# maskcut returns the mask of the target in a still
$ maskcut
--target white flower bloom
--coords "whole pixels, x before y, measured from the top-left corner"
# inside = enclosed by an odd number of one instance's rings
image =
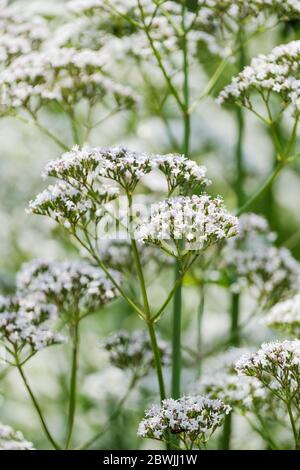
[[[0,450],[34,450],[33,444],[25,440],[21,432],[13,430],[10,426],[6,425],[0,424]]]
[[[262,319],[263,323],[272,328],[279,329],[287,332],[297,337],[300,337],[300,295],[295,296],[277,304],[273,307],[263,320]]]
[[[17,284],[19,291],[25,294],[39,293],[44,296],[45,300],[57,305],[59,314],[64,314],[69,316],[79,311],[80,315],[92,313],[116,297],[117,293],[115,288],[100,268],[97,268],[85,262],[79,261],[55,261],[35,260],[28,263],[24,264],[17,276]],[[115,271],[110,271],[115,279],[120,281],[120,274]]]
[[[212,375],[205,376],[201,379],[197,388],[202,394],[207,396],[212,399],[219,399],[223,402],[233,407],[237,408],[243,412],[248,411],[256,412],[255,410],[259,409],[261,411],[272,411],[270,409],[273,403],[268,392],[263,386],[259,380],[254,377],[242,377],[223,372]]]
[[[255,353],[242,356],[236,364],[236,370],[239,374],[257,378],[266,386],[271,388],[285,402],[292,397],[295,402],[299,405],[300,395],[299,379],[300,373],[300,340],[290,341],[276,342],[263,344],[259,350]]]
[[[30,201],[27,212],[47,216],[69,229],[73,229],[80,222],[90,221],[96,219],[100,219],[104,214],[104,210],[99,210],[97,204],[105,206],[105,204],[116,198],[119,194],[118,189],[104,184],[100,184],[96,187],[91,185],[88,190],[86,188],[80,188],[76,189],[75,185],[63,182],[58,183],[50,186],[37,196],[35,200]]]
[[[151,368],[155,367],[153,353],[149,339],[145,331],[137,330],[130,333],[125,331],[122,331],[115,333],[104,341],[104,348],[109,354],[110,363],[121,369],[130,369],[136,372],[140,376],[147,374]],[[158,348],[160,352],[162,364],[169,364],[170,358],[170,352],[167,343],[159,339],[158,344]]]
[[[234,292],[241,292],[245,286],[249,286],[252,292],[259,300],[264,305],[273,305],[284,297],[291,295],[299,289],[300,281],[300,265],[286,248],[277,248],[273,243],[276,238],[275,234],[271,232],[266,221],[262,217],[251,214],[246,214],[239,218],[239,225],[240,233],[238,237],[228,241],[223,253],[223,257],[221,264],[225,268],[230,279],[231,287]]]
[[[17,296],[13,297],[6,297],[0,296],[0,339],[8,349],[14,347],[19,351],[27,345],[33,353],[45,348],[54,344],[58,344],[66,340],[61,334],[49,329],[46,322],[58,313],[56,307],[52,304],[46,304],[40,296],[24,297]]]
[[[189,441],[197,446],[206,443],[209,438],[216,429],[222,425],[226,414],[230,412],[231,408],[223,403],[219,400],[214,400],[201,396],[186,396],[177,400],[169,399],[163,401],[161,407],[154,405],[145,414],[146,418],[140,423],[137,436],[162,440],[168,440],[168,432],[175,434],[185,442]]]
[[[269,55],[261,55],[253,59],[250,66],[247,66],[240,74],[233,78],[232,83],[223,90],[219,97],[219,102],[238,102],[251,110],[254,106],[251,100],[252,92],[255,91],[259,93],[265,101],[269,100],[270,91],[280,96],[282,103],[283,110],[290,104],[295,111],[299,112],[300,96],[300,80],[298,79],[299,69],[298,65],[300,54],[300,41],[297,40],[280,46],[275,47]]]
[[[136,101],[136,97],[130,88],[121,85],[112,81],[103,70],[106,65],[106,56],[100,52],[87,49],[78,51],[73,48],[58,48],[54,47],[46,50],[22,55],[14,60],[7,68],[0,72],[0,85],[5,89],[5,105],[6,109],[24,107],[33,112],[52,101],[58,102],[67,108],[74,105],[83,99],[94,100],[96,96],[98,101],[107,94],[113,95],[117,101],[129,105]]]
[[[140,243],[150,243],[160,245],[165,241],[171,240],[176,247],[179,240],[183,240],[187,246],[183,247],[188,250],[201,250],[212,244],[216,243],[236,235],[238,231],[237,223],[237,219],[226,211],[223,207],[223,202],[221,198],[213,199],[206,195],[203,196],[179,197],[163,201],[152,207],[152,213],[149,219],[140,225],[137,229],[135,235],[137,239]],[[178,255],[172,246],[170,248],[174,255]]]
[[[40,48],[45,40],[49,37],[50,31],[46,19],[36,14],[31,14],[27,12],[27,9],[24,9],[20,3],[14,4],[9,4],[3,1],[0,5],[0,28],[1,32],[0,41],[0,63],[7,65],[16,57],[22,54],[27,54]]]

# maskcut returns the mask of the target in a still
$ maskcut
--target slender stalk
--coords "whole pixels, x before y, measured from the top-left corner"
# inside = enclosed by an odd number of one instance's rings
[[[16,113],[12,115],[12,116],[17,119],[21,122],[25,124],[30,125],[37,127],[40,131],[53,141],[56,145],[64,151],[68,151],[69,147],[62,142],[59,138],[46,128],[40,124],[36,118],[35,118],[31,120],[26,118]]]
[[[256,201],[258,201],[265,191],[269,189],[272,185],[283,168],[287,162],[280,162],[272,172],[266,180],[262,185],[244,205],[238,210],[236,215],[239,216],[248,210],[253,206]]]
[[[77,395],[77,379],[78,363],[79,341],[80,338],[79,333],[79,321],[76,320],[75,325],[71,327],[72,347],[71,377],[70,378],[69,404],[68,419],[66,440],[65,449],[68,449],[71,441],[73,431],[77,400],[76,393]]]
[[[233,346],[239,346],[240,342],[240,330],[239,325],[240,303],[240,295],[234,292],[231,296],[231,321],[230,340],[230,344]]]
[[[181,393],[181,324],[182,310],[182,286],[181,266],[179,260],[177,260],[175,270],[175,284],[179,278],[181,281],[180,281],[174,295],[173,308],[172,346],[172,378],[171,391],[173,399],[179,398]],[[182,28],[184,33],[182,37],[183,70],[183,114],[183,142],[182,149],[185,156],[189,155],[191,127],[189,108],[189,71],[188,44],[185,23],[185,7],[183,4],[182,11]]]
[[[299,450],[300,441],[299,443],[299,438],[296,426],[295,420],[293,415],[292,408],[290,402],[287,402],[286,405],[292,429],[295,442],[295,449]]]
[[[230,310],[231,318],[231,324],[230,333],[229,346],[238,346],[240,343],[240,329],[239,325],[240,305],[240,295],[235,293],[231,295],[231,312]],[[223,450],[229,450],[230,446],[232,430],[232,414],[230,414],[225,417],[223,432],[220,441],[220,448]]]
[[[243,152],[245,128],[244,111],[242,107],[238,107],[236,112],[238,133],[236,152],[236,179],[235,184],[236,192],[238,203],[238,207],[242,207],[245,202],[245,191],[244,187],[245,175]]]
[[[205,302],[205,285],[203,281],[200,286],[200,302],[198,310],[197,327],[197,352],[199,356],[198,365],[198,376],[200,377],[201,374],[202,364],[200,357],[201,357],[202,345],[202,325],[204,312]]]
[[[145,314],[145,318],[147,325],[152,349],[154,356],[155,363],[158,382],[159,386],[160,394],[161,401],[165,399],[166,395],[163,374],[160,353],[157,343],[156,335],[153,320],[149,303],[146,285],[142,266],[139,253],[135,239],[131,237],[131,244],[137,270],[137,273],[141,289],[144,305]],[[132,216],[131,212],[132,208],[132,197],[128,194],[128,199],[130,218],[130,224],[132,220]]]
[[[34,407],[39,417],[42,427],[47,438],[55,450],[60,450],[60,446],[58,444],[54,439],[52,436],[51,432],[49,430],[45,420],[39,404],[32,390],[26,377],[23,369],[22,366],[19,361],[17,354],[16,354],[15,358],[16,362],[16,366],[24,384],[25,388],[26,388],[31,399]]]

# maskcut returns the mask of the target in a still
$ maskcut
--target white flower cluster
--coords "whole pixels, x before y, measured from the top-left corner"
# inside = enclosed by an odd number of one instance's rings
[[[223,206],[223,202],[221,198],[213,199],[209,196],[205,195],[199,196],[194,196],[190,197],[179,197],[171,199],[167,199],[153,206],[150,218],[139,226],[136,231],[135,236],[140,243],[150,243],[160,245],[166,240],[172,240],[176,247],[180,239],[186,243],[185,249],[198,251],[204,249],[210,245],[234,236],[238,233],[238,226],[237,219],[226,211]],[[181,253],[172,251],[174,247],[170,247],[170,249],[176,257]]]
[[[43,42],[48,38],[49,34],[48,22],[42,17],[36,14],[32,15],[26,12],[26,9],[23,8],[20,2],[16,4],[9,4],[5,1],[1,1],[0,6],[0,28],[1,32],[0,39],[0,68],[2,64],[7,65],[14,58],[22,54],[27,54],[40,47]]]
[[[79,0],[71,0],[67,4],[70,11],[80,16],[81,21],[84,14],[89,23],[89,27],[82,20],[81,31],[79,24],[73,22],[73,32],[69,30],[68,41],[72,43],[90,44],[98,47],[100,37],[100,46],[104,49],[111,50],[114,57],[119,58],[130,55],[149,58],[153,55],[147,38],[140,27],[144,22],[149,31],[153,42],[161,55],[168,56],[179,49],[180,33],[182,26],[182,5],[172,1],[154,2],[150,0],[140,0],[143,11],[142,15],[137,1]],[[253,33],[268,22],[269,18],[275,16],[280,22],[300,17],[299,0],[290,0],[283,2],[279,0],[236,0],[200,0],[195,11],[191,9],[185,11],[185,20],[191,54],[199,56],[202,47],[205,43],[205,50],[220,56],[229,55],[236,39],[236,34],[241,23]],[[110,38],[106,44],[101,36],[103,29],[110,33]],[[126,17],[132,19],[134,23],[126,22]],[[114,32],[118,31],[119,38]]]
[[[277,304],[273,307],[263,320],[263,323],[272,328],[279,329],[284,331],[297,337],[300,337],[300,294],[295,296]]]
[[[199,446],[206,443],[212,434],[223,422],[225,417],[231,410],[230,406],[226,405],[219,400],[211,400],[202,396],[186,396],[177,400],[171,399],[164,400],[161,406],[154,406],[145,412],[145,418],[140,424],[138,430],[138,436],[146,438],[150,438],[164,441],[168,441],[168,433],[175,434],[185,442],[190,441],[190,443]]]
[[[119,194],[117,189],[107,185],[103,185],[98,188],[90,186],[87,193],[85,193],[86,188],[82,187],[82,190],[77,189],[71,184],[63,182],[58,183],[50,186],[37,196],[35,200],[30,201],[27,212],[39,215],[44,215],[49,217],[63,226],[68,229],[74,230],[78,223],[85,225],[92,220],[99,220],[105,214],[104,205],[116,198]],[[104,210],[99,210],[97,204],[102,205]]]
[[[34,450],[33,444],[25,440],[21,432],[13,430],[10,426],[6,425],[0,424],[0,450]]]
[[[59,314],[72,315],[78,312],[82,314],[92,313],[108,302],[114,299],[117,295],[116,289],[111,282],[104,274],[102,270],[82,261],[56,261],[35,260],[24,264],[17,276],[17,286],[20,292],[27,294],[32,294],[37,293],[44,296],[45,300],[54,304],[57,306]],[[112,271],[111,273],[116,280],[120,280],[120,276],[118,272]]]
[[[55,316],[57,312],[56,307],[51,304],[47,304],[37,297],[23,298],[19,296],[11,297],[6,297],[0,296],[0,339],[8,349],[15,348],[19,351],[26,346],[30,347],[32,352],[36,352],[50,345],[62,343],[65,339],[62,335],[49,329],[46,322]]]
[[[282,108],[284,109],[290,104],[295,111],[299,112],[300,100],[299,62],[300,54],[300,41],[296,40],[284,45],[275,47],[269,55],[261,55],[253,59],[250,65],[246,67],[240,74],[233,78],[232,83],[225,88],[221,93],[219,97],[219,102],[238,102],[249,109],[253,109],[253,104],[251,98],[253,90],[257,92],[263,97],[265,102],[268,102],[271,92],[279,95],[282,101]]]
[[[263,217],[254,213],[247,213],[239,216],[239,234],[235,241],[236,242],[240,241],[244,241],[250,238],[254,237],[256,238],[260,236],[268,241],[272,242],[276,240],[276,235],[271,231],[267,220]],[[233,239],[228,243],[233,243],[234,241]]]
[[[300,395],[300,340],[288,341],[267,343],[263,344],[259,350],[252,354],[242,356],[236,364],[236,370],[239,374],[257,378],[265,385],[271,388],[277,396],[286,401],[287,397],[294,399],[299,405]]]
[[[155,367],[153,353],[149,339],[145,331],[137,330],[130,333],[126,331],[120,331],[107,338],[104,343],[104,348],[109,354],[109,359],[113,365],[121,369],[128,369],[132,370],[140,376],[147,374],[151,368]],[[162,364],[169,364],[170,360],[170,352],[167,344],[159,338],[158,345]]]
[[[233,240],[229,240],[223,252],[222,264],[226,271],[231,285],[231,289],[235,292],[241,292],[245,287],[249,286],[253,294],[264,304],[272,305],[279,301],[282,297],[292,295],[299,289],[300,281],[300,264],[296,261],[288,250],[284,248],[277,248],[273,243],[276,237],[269,229],[267,223],[262,217],[251,214],[245,214],[239,219],[240,235]]]
[[[177,187],[183,190],[187,187],[193,189],[196,187],[205,188],[210,182],[206,177],[206,168],[183,156],[174,154],[170,155],[151,155],[141,152],[135,152],[125,147],[102,148],[74,147],[71,151],[63,154],[61,158],[49,163],[46,168],[44,175],[59,178],[73,185],[77,185],[77,189],[82,190],[82,182],[86,183],[86,180],[94,180],[97,178],[107,178],[116,182],[123,188],[132,192],[142,177],[159,168],[164,174],[170,191],[174,191]]]
[[[257,410],[269,410],[273,402],[270,401],[270,395],[257,378],[253,377],[240,377],[236,375],[221,372],[212,376],[204,376],[199,383],[199,387],[200,393],[207,396],[212,399],[219,399],[230,406],[238,409],[242,412],[254,412]]]
[[[46,50],[22,55],[14,60],[7,68],[0,73],[0,86],[5,90],[5,105],[6,109],[24,107],[34,113],[50,102],[57,102],[67,109],[85,98],[95,104],[95,99],[98,101],[108,94],[116,99],[119,104],[132,105],[136,100],[135,95],[130,88],[121,85],[112,81],[103,70],[106,64],[106,56],[100,52],[87,49],[77,50],[73,48],[57,48],[53,47]]]

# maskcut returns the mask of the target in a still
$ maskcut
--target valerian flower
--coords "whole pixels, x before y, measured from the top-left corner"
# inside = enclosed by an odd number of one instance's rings
[[[34,450],[33,444],[30,442],[25,440],[22,433],[20,431],[16,431],[7,425],[0,424],[0,450]]]
[[[45,40],[49,37],[50,31],[47,20],[41,16],[36,14],[33,15],[27,12],[22,6],[20,2],[16,4],[9,4],[5,1],[0,3],[0,28],[1,32],[0,41],[0,69],[2,65],[7,66],[12,60],[20,55],[27,54],[40,48]]]
[[[178,187],[183,190],[188,186],[191,188],[199,187],[204,188],[210,183],[206,176],[206,168],[198,165],[183,156],[174,154],[170,155],[153,155],[140,152],[135,152],[125,147],[103,148],[74,147],[71,151],[63,154],[61,158],[48,164],[45,171],[44,175],[58,178],[74,185],[80,184],[80,188],[82,188],[82,184],[98,178],[106,178],[117,183],[123,188],[128,191],[133,192],[139,181],[153,170],[158,169],[164,174],[170,191],[174,191]]]
[[[48,50],[21,55],[17,58],[4,70],[0,74],[0,85],[5,91],[5,111],[16,110],[23,107],[35,115],[40,108],[52,102],[60,104],[66,112],[80,101],[85,98],[92,104],[104,98],[107,94],[114,97],[119,104],[131,105],[137,100],[131,89],[112,81],[103,70],[107,59],[99,51],[83,50],[78,51],[72,48],[57,48],[53,47]]]
[[[18,290],[25,294],[33,294],[37,293],[45,298],[45,301],[49,302],[57,306],[59,316],[63,315],[71,319],[73,315],[85,316],[94,313],[106,304],[116,298],[117,292],[111,282],[102,271],[102,270],[83,261],[56,261],[34,260],[23,265],[17,277],[17,282]],[[115,271],[110,271],[114,278],[120,280],[120,274]]]
[[[227,274],[232,291],[237,292],[242,292],[244,288],[248,286],[259,302],[264,308],[273,305],[284,297],[291,295],[297,291],[299,287],[300,277],[300,265],[286,248],[279,248],[274,245],[276,238],[275,234],[270,230],[266,221],[262,217],[251,214],[245,214],[239,218],[240,233],[238,237],[228,241],[224,249],[221,263]]]
[[[23,353],[26,359],[40,350],[52,345],[61,343],[65,341],[64,336],[50,329],[47,322],[56,315],[57,311],[53,304],[47,304],[38,296],[26,297],[22,297],[18,296],[0,297],[0,339],[13,359],[18,354]]]
[[[246,0],[239,0],[235,2],[231,0],[199,0],[195,9],[187,8],[183,11],[182,5],[172,1],[155,1],[149,0],[113,2],[109,0],[97,1],[70,0],[67,5],[70,11],[78,15],[85,15],[93,32],[89,37],[82,30],[80,35],[77,27],[73,31],[73,35],[68,35],[68,40],[72,43],[80,41],[85,44],[89,39],[93,48],[92,40],[97,30],[99,34],[94,44],[98,44],[100,32],[106,29],[111,36],[106,47],[111,47],[112,52],[115,57],[121,57],[122,53],[127,58],[131,55],[151,59],[153,55],[145,29],[151,38],[153,44],[160,54],[166,58],[178,50],[182,31],[182,19],[184,15],[186,33],[189,43],[189,49],[192,54],[199,57],[200,46],[206,45],[205,50],[215,55],[224,56],[231,54],[235,44],[237,34],[242,23],[247,33],[252,34],[271,24],[270,17],[276,21],[285,21],[300,17],[300,8],[298,0],[289,0],[283,3],[279,0],[255,0],[250,2]]]
[[[219,400],[214,400],[201,396],[186,396],[177,400],[171,399],[164,400],[161,406],[152,406],[145,414],[145,418],[140,424],[138,430],[138,436],[146,438],[150,438],[163,441],[167,441],[170,439],[169,434],[175,434],[184,444],[189,449],[195,447],[199,448],[206,443],[217,428],[222,425],[226,415],[230,413],[231,408],[223,403]]]
[[[135,235],[137,239],[141,244],[146,243],[155,244],[166,249],[175,256],[180,256],[180,249],[179,244],[185,243],[184,250],[192,250],[199,251],[204,249],[211,245],[237,235],[238,231],[237,219],[224,209],[222,198],[213,199],[207,195],[195,196],[189,197],[179,197],[165,200],[152,207],[150,218],[140,225],[137,229]]]
[[[272,403],[270,401],[270,395],[257,378],[241,377],[236,375],[225,373],[220,373],[212,376],[204,376],[199,383],[199,392],[207,396],[212,399],[218,399],[244,413],[248,411],[256,413],[256,409],[265,410],[269,410]]]
[[[37,196],[35,200],[30,201],[27,212],[47,216],[65,227],[65,228],[74,230],[78,224],[85,225],[93,221],[100,220],[105,214],[105,204],[115,199],[119,194],[118,189],[111,186],[92,183],[88,186],[76,189],[75,184],[72,185],[64,182],[60,182],[50,186]],[[98,203],[103,209],[99,211]]]
[[[298,295],[293,297],[279,303],[274,306],[263,319],[263,323],[267,325],[268,327],[280,330],[287,333],[299,338],[300,336],[300,296]]]
[[[113,334],[104,341],[104,349],[108,352],[110,362],[117,367],[124,370],[131,370],[140,377],[141,377],[149,373],[149,371],[155,367],[153,353],[149,339],[145,331],[137,330],[132,332],[122,331]],[[162,364],[169,364],[170,360],[170,351],[167,343],[160,339],[158,342],[158,349],[160,353]]]
[[[274,342],[263,344],[259,350],[252,354],[242,356],[236,364],[236,371],[241,375],[255,377],[277,397],[286,403],[290,403],[299,405],[300,395],[300,341],[296,340],[292,341]]]
[[[223,90],[219,97],[219,102],[230,102],[239,104],[251,110],[255,110],[255,105],[253,101],[253,92],[258,93],[261,97],[264,104],[268,107],[271,95],[276,95],[280,98],[281,104],[281,110],[284,111],[288,106],[292,106],[293,109],[298,115],[300,102],[299,68],[300,46],[300,41],[296,40],[289,43],[275,47],[269,55],[261,55],[253,59],[250,65],[246,67],[240,74],[233,78],[232,83]]]

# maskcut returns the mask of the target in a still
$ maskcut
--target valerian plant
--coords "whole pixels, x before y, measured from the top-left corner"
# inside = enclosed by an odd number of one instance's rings
[[[299,340],[299,307],[300,265],[287,248],[282,247],[266,220],[254,213],[247,213],[270,188],[283,168],[296,161],[299,117],[299,40],[283,44],[249,62],[252,40],[272,29],[276,41],[281,27],[300,19],[300,2],[271,0],[201,0],[193,2],[162,0],[71,0],[63,3],[63,13],[25,13],[19,2],[0,1],[0,58],[1,116],[14,118],[37,127],[65,153],[47,164],[42,177],[56,179],[30,202],[27,212],[47,217],[63,228],[64,240],[75,244],[84,260],[63,261],[40,259],[25,263],[18,272],[15,295],[0,297],[0,339],[5,349],[5,362],[8,367],[17,368],[40,420],[45,436],[54,449],[86,449],[96,444],[122,412],[131,393],[155,371],[159,390],[159,399],[153,386],[152,405],[138,427],[138,436],[163,442],[169,448],[190,450],[216,446],[213,434],[221,427],[220,447],[226,449],[231,447],[232,417],[236,412],[243,416],[268,447],[274,449],[282,447],[277,438],[277,428],[291,426],[296,448],[300,445],[299,418]],[[131,319],[144,322],[145,330],[123,330],[114,332],[100,343],[111,365],[129,376],[129,384],[105,425],[93,436],[78,443],[74,436],[80,396],[78,374],[81,369],[82,322],[87,324],[93,315],[101,325],[105,307],[117,298],[121,299]],[[230,104],[235,113],[237,138],[234,147],[234,163],[229,177],[238,210],[231,214],[211,184],[205,167],[197,163],[193,134],[198,106],[218,90],[220,104]],[[197,379],[201,373],[204,360],[202,321],[211,284],[215,288],[225,288],[230,298],[230,329],[228,337],[206,355],[234,346],[249,342],[246,330],[251,320],[290,335],[293,340],[263,344],[257,353],[247,353],[236,364],[237,376],[231,359],[230,364],[208,373],[192,385],[192,395],[181,379],[182,365],[195,366]],[[24,366],[42,350],[66,342],[72,348],[68,392],[68,411],[63,442],[56,438],[47,423],[44,411],[24,372]],[[123,110],[133,122],[149,117],[161,120],[173,150],[168,154],[150,133],[156,152],[131,150],[126,145],[103,147],[104,135],[91,132]],[[276,151],[276,164],[267,180],[249,197],[245,156],[246,110],[266,126]],[[182,287],[184,283],[200,291],[197,348],[183,343],[182,332],[187,319]],[[31,450],[33,445],[8,426],[0,425],[0,449]],[[157,334],[172,302],[173,306],[171,335],[171,346]],[[51,129],[45,116],[64,116],[69,127],[69,135]],[[165,282],[171,269],[176,271],[165,295],[152,296]],[[243,301],[250,298],[254,304],[254,313],[242,312]],[[183,350],[193,358],[195,362],[182,361]],[[171,385],[166,382],[166,368],[171,368]],[[122,127],[119,121],[112,127],[115,135]],[[139,137],[138,125],[127,133]],[[225,80],[233,80],[220,93]],[[150,280],[150,260],[155,266]],[[152,183],[161,183],[158,191]],[[284,123],[285,134],[279,131]]]

